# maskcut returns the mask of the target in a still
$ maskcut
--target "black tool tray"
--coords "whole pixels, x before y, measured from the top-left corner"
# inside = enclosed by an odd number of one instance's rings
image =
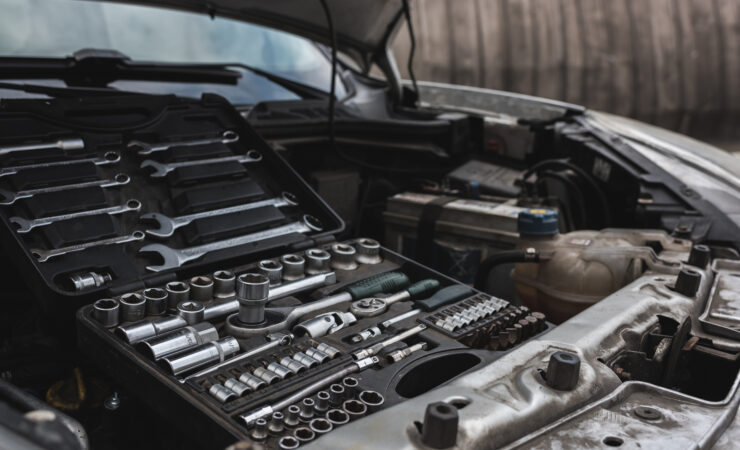
[[[395,323],[380,335],[355,344],[350,338],[359,331],[418,308],[414,301],[399,301],[382,314],[372,317],[360,317],[356,323],[333,334],[314,338],[297,335],[290,345],[277,347],[224,366],[210,373],[184,380],[184,376],[174,376],[144,353],[94,319],[92,306],[82,307],[77,314],[79,347],[118,382],[122,388],[136,396],[190,438],[208,448],[224,447],[237,440],[250,439],[251,430],[246,426],[242,416],[299,390],[311,383],[329,376],[354,360],[352,354],[422,323],[436,312],[425,311]],[[455,338],[431,326],[420,333],[402,340],[378,353],[379,364],[352,375],[359,383],[357,390],[370,390],[381,394],[385,399],[382,409],[422,394],[467,372],[478,369],[503,355],[524,340],[546,331],[548,325],[543,321],[527,332],[514,323],[526,316],[530,317],[528,309],[514,307],[505,302],[473,290],[443,275],[391,251],[381,247],[382,262],[375,264],[362,264],[355,270],[332,269],[338,282],[319,289],[269,302],[268,306],[295,306],[315,301],[342,290],[347,286],[378,274],[396,271],[404,273],[412,283],[427,279],[437,280],[442,287],[457,285],[465,288],[467,294],[451,307],[472,298],[481,297],[500,302],[501,311],[488,320],[498,319],[502,327],[517,326],[518,338],[494,350],[469,345],[468,337]],[[221,404],[207,392],[209,387],[261,364],[326,342],[340,351],[338,356],[305,371],[233,400]],[[426,347],[397,362],[388,361],[388,353],[421,342],[426,342]],[[266,343],[264,333],[241,343],[242,351]],[[237,274],[256,271],[255,262],[239,267],[220,267]],[[222,339],[228,335],[223,318],[211,320]],[[264,442],[267,448],[277,448],[280,435],[272,435]],[[343,303],[326,309],[346,312],[350,305]],[[274,251],[270,257],[276,259],[282,254]],[[319,310],[310,315],[317,315],[327,310]],[[290,435],[295,430],[286,430],[284,435]],[[322,247],[329,251],[330,245],[326,244]],[[507,336],[495,331],[506,340]]]
[[[13,145],[55,141],[67,138],[81,138],[85,148],[64,150],[59,148],[10,152],[0,155],[0,170],[45,163],[84,159],[88,162],[23,169],[0,176],[0,189],[11,193],[63,185],[113,180],[119,185],[103,187],[97,185],[30,196],[0,207],[0,237],[7,260],[13,260],[48,314],[69,311],[96,299],[204,272],[215,266],[237,265],[271,249],[301,249],[330,239],[345,226],[338,216],[252,128],[224,98],[205,94],[199,101],[158,95],[120,95],[112,97],[3,100],[0,104],[0,148]],[[141,215],[154,212],[173,217],[279,197],[288,192],[298,205],[285,207],[270,206],[192,221],[165,239],[144,235],[144,239],[120,244],[102,245],[38,261],[33,249],[46,250],[131,235],[137,240],[151,224],[140,220]],[[320,227],[305,233],[292,233],[233,247],[226,246],[179,266],[154,273],[146,268],[161,263],[155,254],[139,254],[140,247],[157,242],[175,249],[197,246],[275,228],[309,216],[313,218],[311,223]],[[78,213],[123,205],[135,206],[140,201],[140,210],[113,214],[85,215],[36,227],[23,235],[9,219],[14,216],[29,219]],[[167,163],[261,154],[262,161],[243,163],[234,160],[178,167],[160,179],[150,176],[151,169],[140,167],[145,159]],[[226,131],[238,134],[237,142],[174,147],[147,155],[139,155],[141,148],[127,146],[133,140],[151,143],[185,141],[217,137]],[[70,277],[92,273],[106,277],[98,284],[77,290]],[[93,162],[93,158],[109,158],[103,162]]]

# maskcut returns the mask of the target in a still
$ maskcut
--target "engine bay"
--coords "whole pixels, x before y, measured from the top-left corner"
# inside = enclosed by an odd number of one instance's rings
[[[322,102],[267,102],[239,110],[215,94],[192,100],[170,96],[126,96],[3,101],[0,110],[0,237],[6,258],[7,305],[1,378],[36,395],[82,424],[78,440],[95,448],[224,448],[240,440],[267,448],[346,447],[358,441],[381,448],[470,448],[551,446],[554,439],[573,439],[573,429],[595,428],[577,437],[583,445],[668,442],[670,437],[652,432],[681,423],[678,413],[706,415],[706,409],[734,417],[740,353],[736,311],[740,272],[736,227],[703,197],[575,110],[553,117],[480,116],[431,108],[404,109],[371,119],[338,104],[335,140],[327,141]],[[606,412],[623,417],[600,430],[594,425]],[[683,432],[688,440],[707,435],[698,425]],[[621,419],[645,433],[623,434]]]

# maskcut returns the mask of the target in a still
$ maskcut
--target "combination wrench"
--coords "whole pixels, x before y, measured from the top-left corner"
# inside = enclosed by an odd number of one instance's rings
[[[10,222],[18,226],[17,233],[27,233],[35,228],[49,225],[55,222],[93,215],[104,214],[114,215],[132,211],[138,211],[141,207],[141,202],[135,199],[131,199],[121,205],[71,213],[34,219],[27,219],[16,216],[9,218]]]
[[[52,258],[75,252],[82,251],[94,247],[109,245],[126,243],[135,241],[144,240],[145,234],[141,231],[135,231],[129,235],[120,236],[89,242],[69,246],[50,250],[31,249],[31,254],[36,258],[38,262],[44,262]]]
[[[151,244],[143,246],[138,252],[143,253],[157,253],[164,262],[160,265],[146,266],[149,271],[156,272],[179,267],[186,263],[200,258],[207,254],[215,251],[238,246],[263,240],[295,233],[307,233],[313,231],[321,231],[322,227],[318,225],[319,221],[311,216],[305,215],[301,221],[297,221],[289,224],[266,230],[197,246],[180,249],[174,249],[162,244]]]
[[[140,168],[154,168],[155,170],[149,176],[156,178],[164,177],[169,173],[178,168],[183,167],[206,165],[224,162],[230,162],[247,163],[258,162],[262,160],[262,156],[257,150],[249,150],[246,155],[239,155],[196,160],[185,161],[172,163],[161,163],[157,161],[147,159],[141,163]]]
[[[237,142],[239,139],[239,135],[233,131],[227,130],[217,137],[158,143],[149,143],[138,140],[129,141],[127,144],[127,149],[139,149],[137,154],[144,155],[148,155],[155,152],[165,151],[172,147],[185,146],[191,146],[204,145],[216,143],[220,143],[227,144]]]
[[[10,145],[0,146],[0,156],[12,153],[24,151],[37,150],[53,149],[55,148],[63,150],[74,150],[83,149],[85,146],[84,141],[80,138],[64,138],[54,141],[50,141],[37,143]]]
[[[159,238],[167,238],[172,236],[175,230],[189,224],[194,220],[211,217],[224,215],[237,212],[259,208],[265,206],[273,206],[277,207],[294,206],[298,204],[296,197],[292,194],[284,192],[282,196],[260,201],[232,206],[219,209],[200,212],[172,218],[158,212],[147,213],[140,216],[140,220],[155,222],[159,225],[155,228],[145,230],[147,234]]]
[[[56,167],[87,163],[92,163],[96,165],[106,165],[116,163],[120,161],[120,155],[116,152],[106,152],[103,157],[86,158],[80,159],[57,161],[24,165],[0,168],[0,177],[15,174],[23,170]]]
[[[97,180],[85,182],[47,187],[28,190],[24,191],[12,192],[4,189],[0,189],[0,195],[2,198],[0,205],[11,205],[19,199],[32,197],[35,195],[69,190],[81,188],[98,186],[102,188],[124,185],[130,183],[130,177],[120,172],[111,179]]]

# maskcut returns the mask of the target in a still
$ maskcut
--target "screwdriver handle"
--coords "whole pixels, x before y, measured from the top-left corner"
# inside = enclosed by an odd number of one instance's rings
[[[409,293],[409,298],[412,299],[423,297],[432,294],[440,288],[440,282],[434,279],[427,279],[418,282],[412,285],[405,290]]]
[[[390,272],[373,276],[349,286],[344,290],[351,295],[352,299],[358,299],[372,296],[380,293],[391,292],[395,292],[406,288],[410,283],[409,278],[404,274],[400,272]]]
[[[443,288],[430,297],[422,300],[418,300],[413,303],[420,308],[427,312],[431,311],[441,306],[444,306],[473,295],[474,291],[470,288],[464,285],[458,285],[456,284]]]

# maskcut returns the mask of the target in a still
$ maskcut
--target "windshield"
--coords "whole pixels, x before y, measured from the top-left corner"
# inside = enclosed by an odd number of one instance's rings
[[[115,49],[135,60],[159,62],[196,63],[243,63],[328,92],[332,66],[321,48],[309,40],[287,33],[239,21],[160,8],[101,2],[70,0],[0,0],[0,56],[67,57],[81,48]],[[121,89],[149,92],[165,92],[198,97],[203,91],[214,92],[227,96],[234,103],[252,103],[262,100],[279,100],[296,99],[297,95],[253,75],[245,74],[237,87],[199,84],[168,83],[114,82],[111,86]],[[337,97],[345,96],[342,83],[337,82]]]

